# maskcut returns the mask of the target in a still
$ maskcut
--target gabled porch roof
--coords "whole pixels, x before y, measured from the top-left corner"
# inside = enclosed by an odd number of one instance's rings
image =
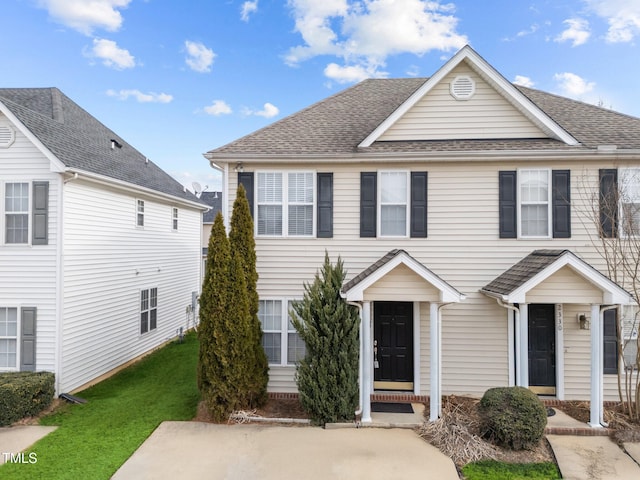
[[[440,301],[446,303],[455,302],[459,302],[465,299],[465,295],[461,293],[422,264],[402,249],[394,249],[368,267],[351,280],[343,285],[341,292],[343,297],[350,301],[362,301],[364,297],[364,291],[382,278],[398,266],[403,264],[428,283],[439,291]]]
[[[562,268],[567,266],[580,276],[603,292],[603,303],[608,304],[629,304],[632,300],[631,294],[590,265],[568,250],[536,250],[525,257],[480,290],[483,294],[499,299],[507,303],[526,303],[526,296],[528,292]]]

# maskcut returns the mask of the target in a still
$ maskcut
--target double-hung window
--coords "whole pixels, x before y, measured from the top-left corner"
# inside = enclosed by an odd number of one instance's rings
[[[619,194],[620,224],[623,236],[631,236],[635,237],[640,236],[640,168],[630,168],[621,170],[621,182]]]
[[[315,176],[313,172],[257,172],[257,234],[261,236],[276,236],[309,237],[315,234],[314,209],[315,189]]]
[[[379,172],[380,220],[379,231],[381,236],[407,236],[409,191],[408,184],[408,172],[384,171]]]
[[[141,289],[140,300],[140,333],[144,334],[157,328],[157,288]]]
[[[29,183],[6,183],[5,186],[5,242],[8,244],[27,244],[29,240]]]
[[[288,313],[291,307],[291,301],[278,299],[270,299],[268,300],[260,300],[258,314],[263,331],[262,344],[270,365],[294,365],[305,356],[305,345],[300,336],[293,326]],[[286,310],[282,307],[286,306]]]
[[[142,200],[137,200],[136,205],[136,224],[139,228],[144,226],[144,201]]]
[[[17,362],[18,329],[17,312],[17,308],[0,307],[0,368],[8,368],[13,369],[18,367]]]
[[[178,229],[178,208],[174,207],[172,209],[172,230],[177,231]]]
[[[519,194],[519,214],[520,222],[519,226],[520,232],[520,237],[527,238],[546,238],[550,237],[551,224],[551,203],[550,170],[544,169],[539,170],[518,170]]]

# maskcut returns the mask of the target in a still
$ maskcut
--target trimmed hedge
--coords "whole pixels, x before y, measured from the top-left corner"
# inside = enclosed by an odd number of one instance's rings
[[[0,374],[0,426],[9,425],[20,419],[38,414],[52,403],[55,392],[54,381],[55,377],[53,373],[47,372],[9,372]]]
[[[538,443],[543,435],[547,420],[546,409],[535,393],[523,387],[500,387],[487,390],[481,400],[478,408],[479,410],[482,434],[498,445],[515,450],[526,449]]]

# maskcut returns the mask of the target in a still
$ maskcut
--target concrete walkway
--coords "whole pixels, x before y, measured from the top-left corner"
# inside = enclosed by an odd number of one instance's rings
[[[116,480],[141,479],[196,479],[200,478],[233,480],[258,479],[264,480],[313,479],[324,480],[329,479],[368,480],[399,478],[432,480],[459,480],[453,462],[410,430],[365,428],[359,429],[324,429],[317,427],[292,427],[253,425],[223,425],[194,422],[164,422],[158,428],[116,473],[112,478]]]
[[[22,426],[17,426],[0,428],[0,465],[6,462],[7,454],[17,454],[26,450],[36,442],[58,427],[52,426],[31,426],[26,425]]]

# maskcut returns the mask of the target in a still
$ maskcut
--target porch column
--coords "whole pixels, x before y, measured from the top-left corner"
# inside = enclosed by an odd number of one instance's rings
[[[438,419],[441,413],[441,377],[440,354],[441,338],[439,311],[438,304],[432,301],[430,304],[430,417],[430,421],[434,421]]]
[[[528,365],[528,304],[524,303],[519,305],[519,332],[518,345],[516,354],[517,360],[517,368],[520,374],[518,386],[528,388],[529,384]]]
[[[598,428],[602,427],[601,421],[602,417],[602,392],[601,385],[603,374],[602,347],[603,349],[602,336],[603,320],[601,319],[600,305],[591,305],[590,333],[591,345],[591,371],[590,414],[590,420],[589,424],[591,427]]]
[[[371,302],[365,300],[362,307],[362,327],[363,336],[362,340],[363,344],[363,371],[361,388],[363,393],[362,415],[361,420],[362,423],[371,423],[371,402],[370,398],[373,375],[372,337],[371,332]]]

